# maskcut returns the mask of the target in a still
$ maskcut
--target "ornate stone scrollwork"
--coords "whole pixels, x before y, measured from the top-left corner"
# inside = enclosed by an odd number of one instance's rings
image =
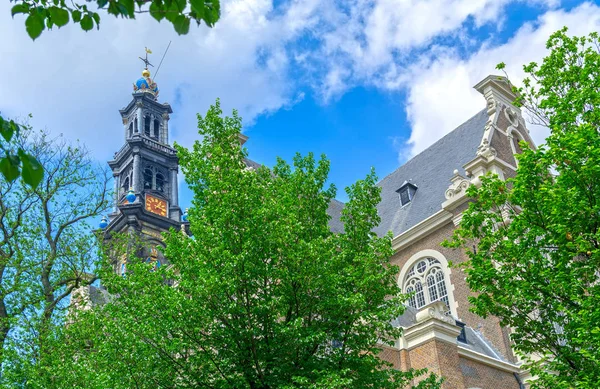
[[[486,123],[484,127],[484,131],[486,131],[486,132],[490,130],[493,126],[493,121],[492,123],[491,117]]]
[[[490,95],[486,96],[487,108],[488,114],[494,113],[497,103],[493,96],[494,95],[488,94]]]
[[[451,324],[455,324],[455,320],[450,316],[446,314],[448,308],[444,302],[440,301],[436,301],[426,306],[420,311],[416,315],[416,322],[423,322],[430,319],[435,319]]]
[[[477,156],[481,156],[487,159],[489,159],[496,156],[496,150],[492,147],[489,145],[489,141],[488,140],[484,138],[481,143],[477,150]]]
[[[445,193],[445,198],[450,199],[454,197],[462,192],[466,191],[466,190],[470,184],[470,180],[466,178],[459,174],[458,170],[454,170],[454,175],[451,179],[451,184]]]
[[[520,116],[513,108],[509,107],[507,107],[504,111],[505,116],[506,118],[511,124],[514,128],[518,128],[519,126],[520,120]]]

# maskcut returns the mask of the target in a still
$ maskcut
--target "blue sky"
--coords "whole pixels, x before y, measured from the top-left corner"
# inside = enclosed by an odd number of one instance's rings
[[[499,61],[507,62],[510,77],[518,84],[522,64],[543,58],[547,36],[566,24],[577,36],[600,30],[600,7],[592,2],[569,0],[298,0],[223,0],[223,17],[215,28],[192,28],[189,36],[177,37],[170,25],[142,16],[134,22],[104,16],[100,30],[85,33],[72,26],[46,32],[33,43],[26,35],[22,18],[10,19],[10,2],[0,4],[0,112],[17,118],[33,113],[32,125],[84,142],[98,161],[108,160],[123,144],[123,130],[118,110],[129,102],[132,82],[139,77],[142,65],[138,58],[146,45],[153,50],[156,64],[169,41],[173,41],[157,80],[161,90],[160,101],[170,102],[175,110],[170,123],[171,139],[188,146],[197,138],[195,112],[203,113],[218,96],[226,113],[236,107],[244,119],[251,159],[271,166],[278,155],[289,161],[295,152],[325,154],[332,160],[331,180],[338,188],[338,199],[345,200],[344,187],[365,176],[373,166],[381,178],[485,107],[485,100],[471,87],[492,72]],[[532,136],[538,142],[544,141],[545,129],[531,127]],[[189,204],[190,193],[182,187],[180,205]]]

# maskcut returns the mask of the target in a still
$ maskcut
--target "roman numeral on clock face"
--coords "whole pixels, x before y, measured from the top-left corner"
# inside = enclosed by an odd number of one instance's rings
[[[145,209],[148,211],[167,218],[167,201],[150,195],[146,195],[146,202]]]

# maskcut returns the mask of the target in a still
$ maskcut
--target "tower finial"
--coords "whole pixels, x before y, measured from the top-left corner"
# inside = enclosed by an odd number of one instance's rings
[[[142,72],[142,77],[136,81],[133,86],[134,92],[138,92],[149,93],[153,96],[155,100],[158,95],[158,88],[156,84],[150,77],[150,72],[148,68],[149,66],[153,66],[148,59],[148,54],[152,54],[152,51],[145,46],[145,58],[139,57],[146,66]]]
[[[148,54],[152,54],[152,51],[146,47],[145,48],[145,58],[139,57],[139,59],[143,61],[145,65],[145,69],[148,70],[148,66],[150,66],[154,67],[150,62],[148,59]]]

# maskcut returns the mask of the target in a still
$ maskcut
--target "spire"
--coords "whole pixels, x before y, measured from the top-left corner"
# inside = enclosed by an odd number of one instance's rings
[[[145,58],[139,57],[139,59],[143,61],[145,65],[145,70],[148,70],[148,66],[150,66],[154,67],[150,62],[148,59],[148,54],[152,54],[152,51],[146,47],[145,48]]]
[[[142,77],[135,82],[133,86],[135,93],[148,93],[152,95],[156,99],[158,95],[159,91],[157,85],[150,77],[151,74],[148,68],[149,66],[154,67],[150,62],[148,58],[148,54],[152,54],[152,51],[145,46],[145,58],[139,57],[139,59],[143,61],[145,66],[144,70],[142,72]]]

